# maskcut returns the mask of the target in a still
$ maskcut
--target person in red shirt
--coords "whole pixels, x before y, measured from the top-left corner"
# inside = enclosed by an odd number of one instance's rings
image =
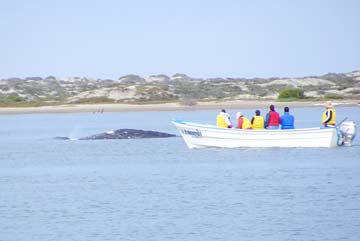
[[[281,124],[281,121],[279,113],[275,111],[275,109],[274,105],[270,105],[270,111],[267,113],[265,123],[265,128],[268,129],[278,129],[280,124]]]

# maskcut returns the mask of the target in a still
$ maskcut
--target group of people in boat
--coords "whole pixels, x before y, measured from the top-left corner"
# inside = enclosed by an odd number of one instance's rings
[[[264,129],[294,129],[295,118],[290,112],[290,108],[285,106],[283,115],[279,116],[281,115],[275,110],[275,105],[270,105],[269,110],[265,117],[261,116],[260,110],[256,110],[254,115],[251,120],[251,121],[240,112],[236,113],[236,122],[235,126],[230,119],[230,115],[223,108],[217,116],[216,121],[217,127],[222,128],[228,128],[251,129],[259,130]],[[329,100],[325,105],[326,109],[323,114],[322,119],[322,124],[326,127],[335,127],[336,113],[332,104]]]

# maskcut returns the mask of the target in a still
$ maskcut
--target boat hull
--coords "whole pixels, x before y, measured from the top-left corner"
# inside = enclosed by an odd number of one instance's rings
[[[176,126],[188,147],[193,148],[218,147],[223,148],[254,147],[336,147],[338,139],[336,128],[310,128],[286,130],[250,130],[217,128],[216,126],[198,124],[180,120],[173,120],[173,124]]]

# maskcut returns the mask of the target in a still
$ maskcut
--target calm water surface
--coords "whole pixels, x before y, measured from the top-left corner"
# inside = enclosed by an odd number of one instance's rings
[[[0,116],[0,241],[35,240],[133,240],[139,241],[189,240],[360,240],[360,141],[358,136],[352,148],[311,148],[217,149],[189,150],[180,137],[164,139],[79,141],[53,140],[57,136],[67,136],[75,138],[121,128],[134,128],[161,131],[178,134],[170,122],[171,118],[181,118],[196,122],[213,123],[217,111],[192,111],[186,112],[150,112],[136,113],[4,115]],[[296,117],[296,127],[318,127],[323,108],[299,108],[291,110]],[[356,107],[337,108],[338,121],[348,117],[360,124],[360,109]],[[252,111],[242,111],[248,117],[252,117]],[[229,110],[234,118],[236,110]]]

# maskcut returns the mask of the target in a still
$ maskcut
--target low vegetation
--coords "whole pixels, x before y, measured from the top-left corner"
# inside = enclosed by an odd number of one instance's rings
[[[111,99],[107,97],[93,97],[89,98],[83,98],[69,103],[74,104],[91,104],[108,103],[113,103],[115,102],[114,99]]]
[[[280,91],[278,98],[280,100],[298,100],[305,99],[304,90],[297,88],[288,88]]]
[[[68,103],[87,104],[110,103],[129,103],[144,104],[176,102],[186,106],[192,106],[204,101],[241,100],[270,100],[287,101],[298,100],[302,101],[313,100],[340,99],[360,99],[360,70],[342,74],[331,73],[318,77],[314,76],[299,78],[256,78],[252,79],[238,78],[212,78],[208,79],[192,78],[184,74],[176,74],[171,77],[162,74],[149,76],[145,78],[132,74],[121,77],[117,80],[85,78],[86,77],[60,78],[49,76],[45,78],[36,77],[0,79],[0,107],[25,106],[55,105]]]
[[[27,100],[26,98],[19,96],[15,95],[11,95],[0,99],[0,107],[34,107],[39,106],[54,105],[58,104],[55,102],[48,102],[44,100]]]
[[[333,100],[344,99],[344,97],[336,94],[328,94],[324,95],[324,98],[328,100]]]

